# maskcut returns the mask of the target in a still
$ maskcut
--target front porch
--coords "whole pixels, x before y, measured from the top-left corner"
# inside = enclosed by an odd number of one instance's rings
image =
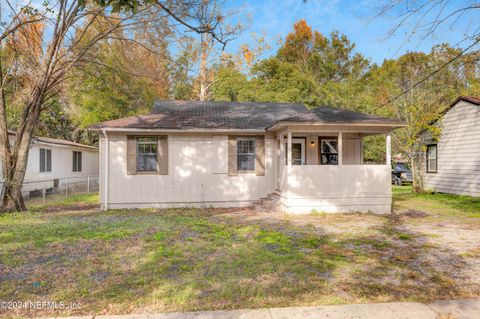
[[[286,126],[276,134],[277,142],[277,162],[278,166],[276,194],[282,210],[289,213],[332,212],[347,212],[368,211],[382,214],[391,212],[391,138],[390,134],[391,128],[374,126],[333,126],[329,127],[309,125]],[[363,150],[365,136],[380,135],[385,136],[385,162],[378,164],[364,164]]]

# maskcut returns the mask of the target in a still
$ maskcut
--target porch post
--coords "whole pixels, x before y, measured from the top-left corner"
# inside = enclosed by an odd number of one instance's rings
[[[338,165],[343,165],[343,132],[340,131],[338,134],[338,145],[337,143],[338,149]]]
[[[386,136],[386,165],[391,166],[391,137],[390,133],[387,133]]]
[[[360,132],[360,164],[362,165],[364,164],[363,155],[364,149],[363,151],[364,145],[363,138],[364,140],[364,138],[362,134]]]
[[[289,131],[287,133],[287,164],[290,168],[292,164],[292,133],[293,132]]]
[[[286,165],[285,158],[285,140],[283,132],[279,137],[280,145],[280,155],[279,164],[284,166]]]

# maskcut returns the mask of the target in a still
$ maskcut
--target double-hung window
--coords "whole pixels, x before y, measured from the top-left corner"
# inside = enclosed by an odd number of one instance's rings
[[[81,172],[82,170],[82,152],[77,151],[73,151],[73,166],[72,171],[75,172]]]
[[[238,137],[237,140],[237,171],[255,171],[255,138],[245,137]]]
[[[157,171],[158,137],[137,137],[137,161],[136,163],[138,172],[148,172]]]
[[[321,164],[328,165],[337,165],[338,163],[338,143],[337,139],[321,139],[320,144],[320,154]]]
[[[428,145],[427,148],[427,172],[432,173],[438,172],[437,171],[437,145]]]
[[[40,152],[40,169],[39,167],[40,172],[51,172],[52,170],[52,166],[51,161],[52,159],[51,154],[51,150],[49,149],[40,148],[39,150]]]

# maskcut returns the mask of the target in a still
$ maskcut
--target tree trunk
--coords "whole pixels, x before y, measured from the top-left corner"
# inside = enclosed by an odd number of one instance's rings
[[[22,187],[28,162],[28,158],[30,146],[30,141],[32,132],[25,132],[22,136],[19,144],[15,143],[12,147],[16,150],[10,161],[5,163],[6,165],[6,173],[4,183],[4,196],[0,207],[0,211],[24,211],[26,208],[22,194]],[[33,132],[33,126],[31,130]]]
[[[207,65],[206,56],[202,53],[202,58],[200,66],[199,75],[200,83],[200,87],[199,100],[202,101],[207,101],[208,99],[208,93],[207,72]]]
[[[415,192],[417,192],[418,187],[416,167],[415,160],[412,158],[410,162],[412,175],[412,190]]]
[[[22,187],[28,161],[28,157],[30,146],[30,138],[31,134],[27,133],[22,136],[20,145],[16,144],[12,146],[17,149],[16,156],[12,156],[10,161],[5,163],[7,174],[5,175],[4,186],[4,194],[0,208],[0,211],[24,211],[26,208],[22,195]]]
[[[22,194],[22,187],[28,162],[28,158],[31,140],[32,135],[39,117],[40,112],[41,98],[37,95],[34,102],[30,103],[31,107],[25,107],[31,112],[25,112],[22,117],[19,124],[19,128],[16,133],[14,143],[10,148],[12,154],[7,154],[8,148],[3,145],[0,148],[2,160],[2,166],[4,174],[4,188],[3,197],[1,200],[0,211],[25,211],[26,209]]]
[[[207,101],[209,97],[209,91],[208,74],[207,76],[208,68],[207,70],[208,64],[208,58],[211,47],[210,48],[211,36],[204,34],[202,34],[201,47],[201,58],[199,72],[200,87],[199,98],[200,101]]]
[[[415,193],[423,192],[424,188],[423,181],[422,168],[423,166],[421,154],[416,148],[411,154],[410,157],[411,161],[412,181],[412,188]]]
[[[5,212],[26,211],[26,205],[25,205],[21,191],[23,180],[23,178],[10,177],[5,180],[5,184],[4,195],[0,211]]]

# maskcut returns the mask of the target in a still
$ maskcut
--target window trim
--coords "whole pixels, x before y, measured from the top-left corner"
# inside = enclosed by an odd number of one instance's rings
[[[145,174],[145,175],[152,174],[158,174],[159,169],[158,154],[158,149],[159,137],[155,135],[144,135],[140,136],[135,136],[135,164],[136,174],[140,175]],[[139,155],[138,148],[139,139],[143,139],[141,138],[155,138],[157,151],[155,155],[156,161],[156,169],[154,170],[139,170],[138,167],[138,159]],[[151,152],[150,154],[141,154],[144,155],[148,155],[152,156]]]
[[[301,152],[301,164],[293,164],[293,153],[292,156],[292,165],[299,166],[303,165],[307,165],[307,137],[292,137],[292,151],[293,149],[293,144],[300,144],[302,145],[301,150],[302,148],[303,152]],[[286,141],[285,144],[285,165],[288,165],[288,141]],[[301,140],[303,141],[298,141]]]
[[[438,171],[438,148],[437,144],[427,144],[426,147],[427,147],[426,152],[426,172],[429,173],[437,173]],[[429,163],[430,162],[429,153],[429,148],[433,146],[435,146],[435,155],[436,169],[431,171]]]
[[[72,150],[72,172],[75,173],[81,173],[83,169],[83,156],[82,151],[78,151]],[[80,162],[79,163],[78,158],[77,156],[76,162],[77,166],[76,168],[75,165],[75,154],[80,154],[79,158],[80,160]],[[79,168],[78,167],[81,169],[77,170],[75,170]],[[78,164],[80,163],[80,165]]]
[[[318,161],[319,165],[338,165],[338,158],[339,154],[338,145],[338,137],[336,136],[321,136],[319,137],[318,154]],[[323,153],[322,150],[322,142],[327,140],[336,141],[337,143],[337,148],[336,153]],[[337,155],[337,164],[322,163],[322,154]]]
[[[236,149],[237,169],[237,173],[256,173],[256,137],[254,136],[238,136],[236,140],[237,146],[236,144]],[[241,155],[253,155],[254,158],[253,163],[253,169],[240,169],[239,166],[239,156]],[[238,142],[241,141],[250,141],[248,140],[253,140],[253,153],[239,153],[238,150]]]
[[[52,164],[52,150],[53,149],[41,147],[43,148],[39,148],[39,173],[45,174],[49,174],[52,173],[53,169]],[[42,149],[44,152],[44,169],[42,172],[41,159]],[[50,170],[48,170],[48,155],[46,154],[50,153]]]

